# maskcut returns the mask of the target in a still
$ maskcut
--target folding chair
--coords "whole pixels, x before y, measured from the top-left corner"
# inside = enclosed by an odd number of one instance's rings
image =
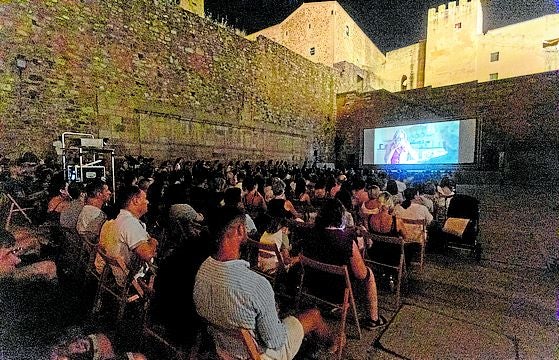
[[[335,265],[323,263],[304,256],[300,254],[300,260],[303,270],[301,274],[298,299],[297,300],[297,307],[299,307],[302,296],[308,297],[314,301],[321,302],[341,311],[341,316],[339,330],[340,344],[345,333],[347,314],[350,304],[352,309],[359,339],[362,337],[354,295],[351,284],[348,270],[346,265]],[[313,287],[309,288],[305,281],[308,277],[309,273],[321,274],[326,274],[339,277],[344,284],[343,295],[343,299],[341,303],[335,302],[320,295],[313,291]],[[313,285],[318,286],[327,287],[331,290],[331,284],[322,283]],[[341,359],[343,347],[338,348],[338,359]]]
[[[95,259],[97,252],[98,246],[98,235],[94,234],[79,234],[80,238],[82,242],[82,251],[80,255],[80,262],[82,267],[84,271],[85,279],[92,278],[99,281],[101,274],[98,273],[95,267]]]
[[[4,192],[6,196],[7,196],[11,203],[9,212],[6,220],[5,229],[8,230],[10,226],[13,214],[20,213],[21,213],[30,224],[32,224],[32,221],[25,211],[34,209],[31,207],[22,208],[17,202],[9,193],[5,192]]]
[[[104,294],[108,294],[116,299],[118,308],[116,322],[120,323],[123,318],[124,312],[126,305],[141,299],[146,301],[146,292],[151,292],[153,289],[153,281],[154,275],[151,276],[149,283],[139,278],[135,278],[136,271],[130,271],[122,259],[108,255],[102,247],[98,247],[97,252],[101,257],[105,263],[99,282],[92,313],[96,315],[101,311]],[[126,276],[126,280],[122,286],[118,284],[113,275],[112,268],[122,271]]]
[[[62,227],[59,227],[63,235],[62,253],[59,262],[62,269],[66,274],[73,275],[76,279],[81,272],[83,264],[82,258],[83,256],[83,242],[77,231]]]
[[[448,207],[448,215],[442,231],[445,233],[447,247],[461,249],[469,249],[475,257],[477,261],[481,261],[481,245],[478,243],[477,238],[479,231],[479,200],[471,196],[462,194],[456,194],[452,199]],[[460,233],[449,231],[452,227],[450,222],[463,220],[461,219],[466,219],[466,225]]]
[[[215,332],[219,332],[229,334],[227,335],[237,339],[242,342],[250,360],[261,360],[261,355],[258,349],[256,341],[252,335],[250,330],[243,328],[228,328],[222,327],[218,325],[207,323],[208,329],[215,342],[216,338],[214,335]],[[238,359],[217,346],[216,347],[216,351],[217,355],[220,360],[234,360]]]
[[[401,302],[401,285],[405,271],[405,257],[404,246],[405,242],[403,238],[399,236],[391,236],[372,233],[368,235],[372,241],[372,247],[367,250],[365,262],[367,265],[374,269],[379,267],[391,269],[396,271],[396,280],[394,288],[395,292],[395,308],[398,309]]]
[[[410,262],[410,264],[419,265],[420,271],[423,271],[424,265],[425,247],[426,249],[427,238],[426,223],[424,219],[413,219],[397,218],[397,229],[403,237],[405,244],[419,244],[420,248],[419,261],[415,262]]]
[[[150,310],[151,310],[151,306],[154,295],[153,286],[153,275],[149,285],[150,290],[146,296],[142,317],[142,334],[143,332],[142,342],[145,344],[146,337],[150,337],[155,339],[173,354],[173,359],[181,360],[186,359],[186,354],[184,350],[170,340],[164,326],[158,324],[153,321]]]
[[[276,289],[277,280],[282,274],[286,272],[286,266],[284,263],[282,255],[275,244],[269,244],[249,239],[247,240],[248,260],[251,266],[251,269],[267,278],[271,283],[273,288]],[[259,256],[266,257],[277,257],[277,269],[273,272],[268,272],[261,270],[258,265],[258,260]]]

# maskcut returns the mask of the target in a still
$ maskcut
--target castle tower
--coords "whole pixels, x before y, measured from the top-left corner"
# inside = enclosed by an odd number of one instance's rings
[[[481,0],[459,0],[458,3],[455,1],[429,9],[428,14],[425,66],[425,86],[442,86],[476,80],[476,59],[479,37],[483,32],[483,17]]]

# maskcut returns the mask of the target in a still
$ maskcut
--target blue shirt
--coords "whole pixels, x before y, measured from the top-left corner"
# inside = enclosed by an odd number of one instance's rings
[[[287,331],[277,314],[273,289],[267,279],[249,269],[249,263],[243,260],[234,260],[222,262],[208,257],[201,266],[197,274],[194,289],[193,297],[198,314],[215,327],[209,326],[217,347],[238,358],[248,358],[248,354],[242,342],[236,337],[226,331],[226,329],[245,328],[250,330],[260,346],[265,348],[278,349],[287,342]]]

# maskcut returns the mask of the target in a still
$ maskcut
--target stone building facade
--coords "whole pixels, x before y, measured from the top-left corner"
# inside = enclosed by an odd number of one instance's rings
[[[311,61],[324,64],[330,67],[336,67],[335,65],[341,63],[348,63],[360,69],[361,74],[352,72],[339,72],[342,84],[350,82],[364,92],[382,87],[382,81],[380,77],[386,60],[384,55],[360,28],[337,1],[324,1],[319,2],[304,3],[281,23],[258,32],[248,35],[247,38],[253,40],[262,35],[280,44]],[[342,87],[338,92],[342,92],[347,89]],[[344,67],[343,64],[338,67]]]
[[[319,154],[328,150],[335,120],[335,75],[333,69],[309,61],[266,39],[251,42],[207,20],[168,3],[150,1],[88,1],[26,0],[5,3],[0,6],[0,119],[0,154],[13,158],[28,150],[43,155],[54,152],[52,144],[64,131],[84,132],[108,139],[118,155],[143,155],[160,159],[185,158],[262,160],[275,159],[299,161],[312,155],[319,148]]]
[[[305,3],[281,23],[247,36],[251,40],[261,35],[269,38],[308,59],[338,69],[341,85],[337,93],[348,91],[369,91],[373,89],[384,89],[395,92],[429,86],[435,87],[474,81],[486,81],[544,72],[559,69],[559,14],[551,15],[484,32],[482,0],[458,0],[428,10],[427,31],[424,41],[383,54],[350,17],[336,1]]]
[[[198,15],[198,16],[203,17],[204,17],[205,13],[204,8],[204,0],[178,0],[180,1],[179,6],[184,9]]]
[[[453,2],[429,10],[427,30],[425,69],[425,86],[442,86],[472,81],[487,81],[539,73],[559,69],[559,48],[556,43],[559,38],[559,14],[549,15],[535,19],[484,32],[483,13],[481,0],[461,0],[457,3]]]

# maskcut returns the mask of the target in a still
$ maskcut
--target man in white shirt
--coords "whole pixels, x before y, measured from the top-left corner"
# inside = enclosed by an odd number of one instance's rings
[[[86,203],[79,214],[76,226],[77,233],[82,236],[87,237],[89,241],[95,242],[100,232],[102,226],[106,220],[107,216],[102,210],[103,205],[109,201],[112,194],[107,184],[101,180],[95,180],[87,185],[86,190]]]
[[[158,243],[156,239],[150,236],[146,230],[145,224],[139,220],[147,211],[148,202],[145,192],[135,185],[131,185],[126,187],[120,191],[120,212],[115,220],[106,222],[101,231],[99,246],[110,256],[122,260],[123,264],[127,267],[126,271],[130,270],[133,265],[133,261],[137,259],[144,262],[150,262],[155,255]],[[127,275],[122,269],[113,268],[113,273],[118,284],[123,285]]]

